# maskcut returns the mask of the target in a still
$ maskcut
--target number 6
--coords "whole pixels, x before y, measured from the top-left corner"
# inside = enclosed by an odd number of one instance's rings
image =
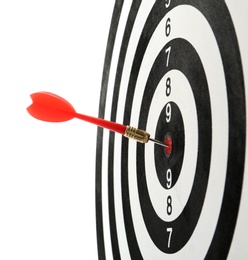
[[[166,22],[165,31],[165,35],[168,37],[170,35],[171,29],[171,25],[170,24],[171,20],[169,17]]]

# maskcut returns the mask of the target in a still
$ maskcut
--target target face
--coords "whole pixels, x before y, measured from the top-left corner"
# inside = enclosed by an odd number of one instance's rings
[[[144,145],[99,129],[98,134],[96,168],[96,204],[99,259],[166,259],[227,259],[232,243],[239,211],[245,167],[246,135],[246,117],[245,88],[240,50],[234,24],[227,5],[224,1],[166,0],[168,1],[116,1],[110,32],[106,55],[100,104],[99,116],[110,120],[137,127],[148,132],[157,139],[169,145],[167,149],[150,143]]]

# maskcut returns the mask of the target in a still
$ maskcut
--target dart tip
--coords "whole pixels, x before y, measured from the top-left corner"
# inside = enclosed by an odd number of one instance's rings
[[[156,144],[157,144],[164,147],[165,148],[169,147],[169,146],[162,142],[155,139],[149,137],[149,140],[155,143]]]

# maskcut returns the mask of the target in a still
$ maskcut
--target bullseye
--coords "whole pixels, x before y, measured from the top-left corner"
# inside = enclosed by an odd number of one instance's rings
[[[171,155],[172,151],[172,146],[173,148],[172,142],[173,144],[172,139],[172,138],[170,134],[168,132],[165,137],[164,143],[168,146],[164,149],[166,157],[167,158]]]

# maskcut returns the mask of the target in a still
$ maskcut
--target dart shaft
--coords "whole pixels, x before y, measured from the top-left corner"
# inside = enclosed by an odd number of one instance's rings
[[[138,142],[142,143],[146,143],[149,141],[150,135],[150,134],[145,131],[131,126],[127,126],[110,121],[104,119],[98,118],[93,117],[82,114],[76,113],[75,117],[83,120],[97,125],[103,128],[119,133],[123,135],[128,138],[136,140]]]
[[[127,126],[110,121],[104,119],[98,118],[93,117],[82,114],[76,113],[75,117],[83,120],[97,125],[103,128],[119,133],[123,135],[128,138],[136,140],[138,142],[143,143],[147,143],[149,140],[150,134],[145,131],[131,126]]]
[[[76,113],[75,117],[82,120],[92,123],[103,128],[105,128],[114,132],[120,133],[120,134],[124,135],[126,130],[126,126],[121,124],[120,124],[110,121],[101,118],[97,118],[89,116],[82,114]]]
[[[101,127],[123,135],[126,137],[134,140],[141,143],[146,143],[150,140],[151,141],[162,146],[167,147],[164,143],[161,142],[151,138],[149,133],[145,131],[131,126],[127,126],[110,121],[101,118],[97,118],[89,116],[82,114],[76,113],[75,116],[77,118],[97,125]]]

